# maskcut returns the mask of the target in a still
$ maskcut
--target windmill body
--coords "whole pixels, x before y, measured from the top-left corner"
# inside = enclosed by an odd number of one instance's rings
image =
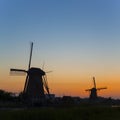
[[[24,94],[27,95],[27,98],[33,100],[31,101],[37,100],[41,100],[39,99],[44,98],[44,91],[43,82],[43,78],[42,78],[44,74],[45,76],[45,72],[39,68],[30,68],[28,72],[28,74],[27,83],[25,84],[27,84],[24,89],[24,91],[25,89]]]
[[[96,99],[97,97],[97,89],[96,88],[92,88],[90,91],[90,99]]]

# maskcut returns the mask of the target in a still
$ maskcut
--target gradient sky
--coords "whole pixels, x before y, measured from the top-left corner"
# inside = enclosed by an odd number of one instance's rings
[[[66,95],[78,96],[83,97],[88,97],[89,93],[85,92],[85,89],[93,87],[92,78],[94,76],[96,77],[97,87],[108,87],[108,89],[99,92],[99,95],[106,97],[120,98],[120,32],[120,0],[54,0],[0,0],[0,62],[1,60],[0,69],[0,88],[8,91],[19,92],[23,90],[25,80],[25,76],[10,76],[9,72],[10,68],[18,68],[27,69],[30,49],[30,42],[33,41],[34,42],[34,46],[32,62],[32,66],[37,67],[41,67],[45,61],[45,71],[52,70],[53,72],[48,74],[48,81],[51,93],[54,93],[59,96]]]

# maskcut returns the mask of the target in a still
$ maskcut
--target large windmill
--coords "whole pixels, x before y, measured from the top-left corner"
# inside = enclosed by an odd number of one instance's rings
[[[48,95],[49,93],[49,89],[48,85],[47,80],[46,72],[39,68],[31,67],[32,52],[33,50],[33,41],[31,44],[30,55],[28,67],[28,70],[18,69],[10,69],[11,73],[13,74],[13,73],[17,75],[18,72],[18,74],[21,73],[25,73],[27,74],[24,87],[23,94],[27,100],[34,102],[35,101],[39,101],[44,99],[45,97],[45,90]]]
[[[87,91],[91,92],[90,93],[90,99],[94,100],[94,99],[98,98],[97,93],[97,91],[104,90],[102,89],[107,89],[107,87],[97,88],[96,85],[95,77],[93,77],[93,86],[94,84],[93,88],[84,90]]]

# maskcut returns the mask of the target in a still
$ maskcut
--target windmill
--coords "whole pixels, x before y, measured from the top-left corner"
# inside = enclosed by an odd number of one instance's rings
[[[25,97],[26,95],[26,99],[33,102],[35,101],[39,101],[44,99],[45,97],[45,91],[48,95],[50,94],[47,80],[46,72],[39,68],[33,67],[31,67],[32,52],[33,50],[33,42],[31,43],[30,56],[29,61],[28,68],[27,70],[19,69],[12,69],[14,68],[10,69],[10,71],[11,73],[16,75],[20,73],[26,73],[26,75],[27,73],[24,87],[23,94]]]
[[[93,77],[93,86],[94,84],[93,88],[84,90],[87,91],[91,92],[90,93],[90,99],[94,100],[95,99],[99,96],[97,96],[97,91],[105,89],[107,89],[107,87],[97,88],[96,85],[95,77]]]

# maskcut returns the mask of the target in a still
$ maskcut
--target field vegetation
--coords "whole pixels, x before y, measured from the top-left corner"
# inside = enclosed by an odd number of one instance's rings
[[[20,97],[18,97],[14,96],[14,94],[0,90],[0,119],[3,120],[120,120],[120,107],[112,107],[113,103],[115,103],[119,105],[120,101],[117,101],[111,102],[111,99],[108,100],[104,102],[97,103],[93,102],[94,103],[85,102],[85,100],[80,101],[80,103],[78,103],[74,104],[73,99],[62,99],[63,101],[60,100],[56,105],[56,101],[54,104],[49,104],[45,107],[39,106],[38,108],[38,105],[34,106],[34,107],[26,105],[25,103],[22,103]]]
[[[120,120],[120,109],[119,107],[115,107],[97,106],[77,106],[73,107],[74,106],[70,107],[50,107],[32,108],[27,108],[9,109],[5,109],[0,110],[0,119],[3,120]]]

